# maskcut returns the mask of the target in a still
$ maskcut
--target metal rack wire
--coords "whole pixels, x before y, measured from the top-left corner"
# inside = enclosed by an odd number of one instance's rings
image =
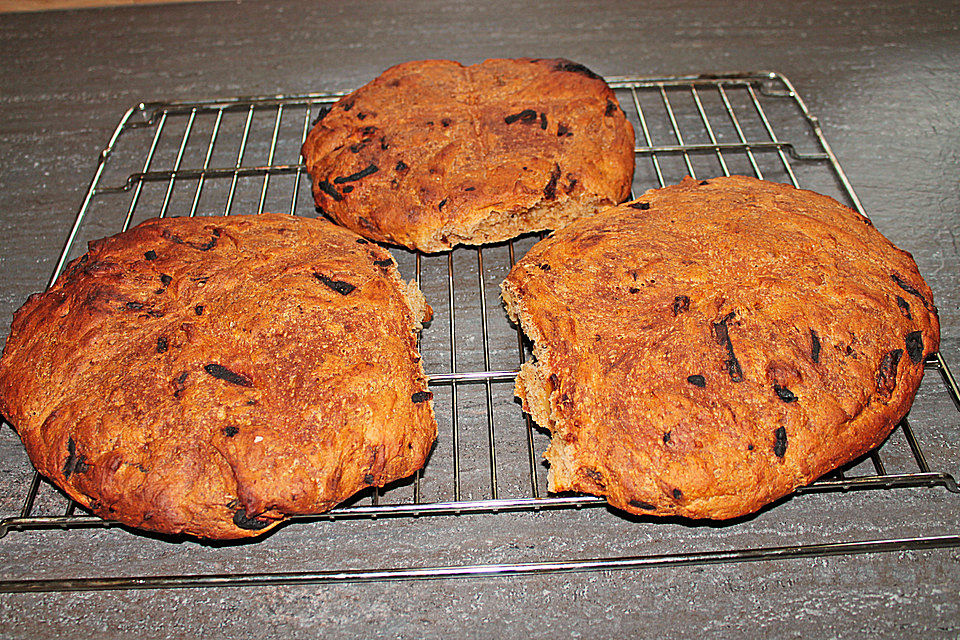
[[[435,310],[434,320],[421,335],[421,353],[434,395],[441,435],[427,467],[410,480],[366,492],[326,514],[293,520],[421,516],[596,507],[606,502],[592,496],[548,495],[541,456],[549,440],[513,402],[513,384],[518,368],[530,355],[529,344],[500,308],[498,285],[512,265],[539,238],[527,237],[501,244],[429,255],[393,249],[402,273],[416,279]],[[124,114],[104,149],[49,283],[53,283],[69,260],[83,253],[86,241],[116,233],[150,217],[283,211],[297,215],[315,215],[299,150],[315,116],[343,94],[318,93],[199,101],[137,104]],[[740,173],[814,189],[864,211],[815,118],[788,80],[775,72],[730,75],[608,79],[637,133],[634,193],[679,181],[684,175],[702,177]],[[0,592],[261,585],[505,575],[776,559],[960,546],[960,535],[950,535],[667,554],[526,563],[307,572],[0,581]],[[934,487],[959,492],[951,474],[932,470],[907,419],[898,426],[907,451],[893,451],[890,441],[861,460],[796,493]],[[0,538],[13,530],[112,526],[80,509],[35,473],[26,491],[19,515],[0,521]],[[945,360],[937,353],[924,366],[937,372],[945,392],[960,411],[960,392]],[[916,470],[888,473],[887,466],[902,467],[905,458]]]

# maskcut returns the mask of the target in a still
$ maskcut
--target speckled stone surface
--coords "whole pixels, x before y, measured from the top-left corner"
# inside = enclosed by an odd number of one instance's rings
[[[960,8],[951,3],[681,2],[664,5],[593,2],[414,2],[406,3],[249,2],[176,5],[0,16],[0,318],[8,318],[30,293],[45,288],[94,169],[96,157],[124,110],[139,101],[351,89],[398,61],[437,57],[473,62],[500,56],[566,56],[610,77],[772,69],[789,77],[816,115],[870,217],[884,234],[914,255],[935,294],[942,325],[942,354],[960,371],[960,69]],[[114,591],[86,593],[0,594],[0,635],[13,638],[74,637],[544,637],[957,637],[960,632],[960,550],[954,548],[849,556],[533,576],[324,585]],[[454,565],[659,554],[924,535],[960,535],[960,496],[937,488],[800,495],[746,520],[719,526],[627,519],[605,509],[295,523],[254,544],[215,546],[158,540],[115,528],[12,532],[0,539],[0,580],[126,575],[162,575]],[[932,469],[960,475],[960,415],[930,371],[910,419]],[[0,431],[0,518],[18,514],[31,472],[15,433],[5,424]],[[461,392],[463,425],[481,424],[479,433],[463,432],[464,463],[484,454],[483,386]],[[518,423],[507,383],[492,388],[498,428]],[[890,443],[889,472],[916,470],[899,431]],[[468,336],[479,312],[477,302],[457,300],[457,326]],[[475,254],[458,255],[459,290],[478,278]],[[498,313],[496,268],[486,274],[487,313]],[[482,353],[476,336],[462,338],[463,369]],[[445,273],[445,258],[424,262],[426,273]],[[493,353],[492,367],[509,367],[515,360]],[[523,478],[503,471],[504,492]],[[484,254],[489,263],[505,263],[499,249]],[[249,194],[237,206],[256,205],[256,194]],[[446,329],[435,321],[424,338]]]

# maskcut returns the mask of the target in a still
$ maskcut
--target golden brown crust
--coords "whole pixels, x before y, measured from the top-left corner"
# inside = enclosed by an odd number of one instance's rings
[[[537,366],[525,365],[516,390],[537,422],[552,431],[550,489],[604,495],[612,505],[633,513],[724,519],[749,513],[879,446],[909,409],[923,373],[923,358],[939,349],[939,324],[931,293],[909,254],[894,247],[861,215],[825,196],[779,184],[738,176],[700,182],[687,178],[679,185],[646,192],[641,198],[566,227],[534,246],[510,273],[502,288],[508,312],[536,342]]]
[[[582,65],[560,59],[494,59],[472,66],[441,60],[410,62],[390,68],[372,82],[341,99],[311,130],[301,151],[313,181],[315,203],[336,221],[371,239],[398,244],[428,252],[448,250],[458,243],[477,244],[505,240],[527,232],[553,228],[627,199],[634,168],[634,132],[605,81]]]
[[[92,243],[87,254],[71,263],[50,291],[32,296],[16,314],[0,365],[0,407],[18,432],[35,467],[77,501],[103,517],[152,531],[224,539],[258,535],[291,515],[323,512],[364,487],[383,485],[420,469],[435,439],[436,425],[414,338],[425,309],[418,291],[408,292],[388,251],[326,221],[274,214],[252,216],[154,219],[113,237]]]

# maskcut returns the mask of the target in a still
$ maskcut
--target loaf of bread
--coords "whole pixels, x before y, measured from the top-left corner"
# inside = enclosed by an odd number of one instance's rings
[[[445,251],[460,243],[474,245],[502,241],[524,233],[556,228],[628,198],[634,167],[634,133],[613,92],[602,78],[580,64],[560,59],[494,59],[472,66],[441,60],[410,62],[392,67],[370,83],[341,99],[312,127],[302,149],[317,206],[337,222],[371,239],[429,252]]]
[[[404,284],[388,251],[328,221],[265,213],[254,216],[155,219],[89,246],[89,252],[71,263],[49,291],[32,296],[16,314],[0,365],[0,408],[20,436],[35,467],[73,499],[103,518],[155,532],[225,539],[259,535],[291,515],[322,513],[365,487],[380,486],[413,473],[423,465],[436,437],[436,424],[416,345],[416,334],[429,309],[415,284]]]
[[[828,197],[780,184],[736,176],[700,181],[687,178],[679,185],[648,191],[641,198],[571,224],[535,245],[514,267],[501,288],[506,309],[534,342],[535,364],[524,364],[515,391],[537,424],[551,431],[549,489],[603,495],[611,505],[632,513],[722,519],[749,514],[879,446],[909,410],[922,376],[924,359],[939,348],[939,323],[931,292],[909,254],[894,247],[864,217]]]

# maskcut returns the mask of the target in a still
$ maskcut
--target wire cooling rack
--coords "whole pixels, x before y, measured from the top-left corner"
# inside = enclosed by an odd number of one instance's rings
[[[372,488],[328,513],[294,520],[422,516],[596,507],[606,502],[592,496],[548,494],[542,454],[549,441],[512,400],[516,370],[530,355],[530,345],[499,306],[499,285],[513,264],[540,238],[531,236],[499,244],[430,256],[393,248],[401,273],[416,280],[434,309],[434,318],[421,335],[421,354],[435,398],[440,438],[426,467],[412,478],[381,489]],[[316,216],[299,148],[316,116],[343,94],[317,93],[183,102],[142,103],[126,111],[99,157],[95,172],[51,278],[51,285],[69,260],[83,254],[87,241],[116,233],[148,218],[178,215],[225,215],[267,211]],[[730,75],[608,79],[637,134],[634,194],[690,177],[743,174],[799,186],[830,195],[865,213],[814,117],[788,80],[775,72]],[[776,559],[960,546],[960,534],[847,542],[834,540],[807,544],[503,564],[355,569],[308,572],[73,578],[50,580],[0,580],[0,592],[261,585],[527,574]],[[951,474],[932,470],[907,418],[892,437],[869,455],[796,493],[917,488],[959,490]],[[113,526],[83,510],[35,473],[17,516],[0,520],[0,538],[11,531]],[[960,392],[947,364],[938,352],[924,364],[940,389],[960,411]]]

